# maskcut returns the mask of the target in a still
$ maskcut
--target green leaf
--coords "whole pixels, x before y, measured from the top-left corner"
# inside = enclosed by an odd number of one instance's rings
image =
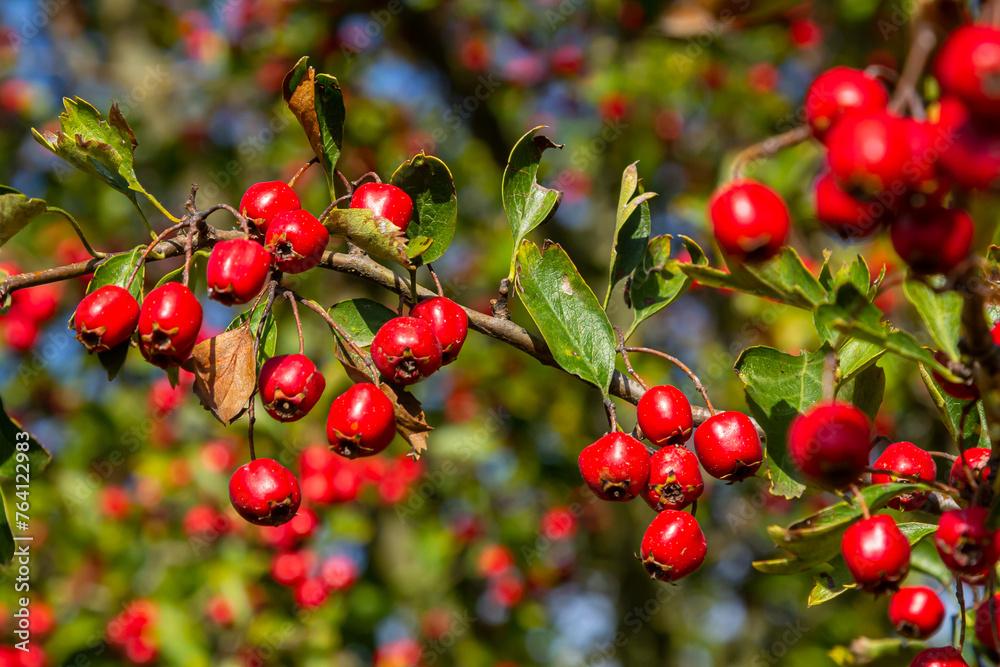
[[[520,251],[523,239],[532,230],[551,219],[562,200],[563,192],[541,186],[537,181],[537,174],[543,151],[552,148],[563,148],[543,135],[535,135],[546,126],[539,126],[526,133],[515,145],[511,152],[502,178],[502,202],[514,239],[512,258],[508,279],[514,278],[516,256]]]
[[[954,575],[942,562],[932,541],[921,541],[912,548],[910,564],[912,569],[920,571],[933,577],[947,587],[951,586],[954,580]]]
[[[367,298],[356,298],[339,302],[329,309],[328,313],[358,347],[369,347],[377,331],[388,321],[396,317],[396,312],[379,303]]]
[[[855,339],[849,339],[837,350],[838,366],[838,373],[837,377],[839,382],[845,382],[849,381],[869,367],[886,353],[886,350],[878,345]]]
[[[603,306],[607,307],[615,286],[636,268],[646,251],[651,227],[651,217],[649,209],[648,200],[657,195],[653,193],[645,193],[641,181],[638,176],[635,162],[626,168],[623,174],[617,213],[615,232],[609,269],[609,282]],[[638,188],[639,196],[632,197]]]
[[[670,259],[671,245],[671,235],[662,235],[650,239],[629,285],[629,297],[634,311],[634,319],[626,337],[630,337],[642,322],[658,312],[681,296],[690,287],[692,280],[681,269],[679,259]]]
[[[15,189],[0,185],[0,246],[4,245],[14,236],[28,225],[34,218],[43,214],[47,211],[47,204],[43,199],[29,198]]]
[[[956,442],[959,440],[959,428],[963,412],[969,407],[969,401],[954,398],[942,391],[932,375],[922,363],[919,368],[921,377],[928,392],[937,409],[943,423]],[[991,442],[989,437],[984,407],[980,399],[974,407],[970,409],[965,419],[962,437],[962,450],[978,447],[991,448]]]
[[[520,299],[540,331],[556,361],[562,368],[597,386],[606,397],[614,370],[614,360],[617,346],[614,332],[605,311],[564,250],[557,244],[547,244],[540,250],[534,243],[525,240],[516,255],[516,286]]]
[[[927,646],[922,642],[897,638],[885,638],[873,639],[866,637],[857,637],[849,646],[837,646],[829,651],[830,658],[837,666],[844,667],[858,665],[869,665],[869,667],[894,667],[910,663],[917,653]]]
[[[24,452],[27,456],[31,474],[41,473],[52,459],[50,455],[35,438],[25,431],[19,423],[8,415],[0,398],[0,481],[13,481],[18,472],[24,472],[16,469],[17,464],[16,457],[18,443],[27,443],[27,448]]]
[[[433,245],[421,255],[422,263],[431,263],[441,257],[449,246],[454,235],[457,219],[457,197],[452,176],[444,161],[421,152],[408,161],[402,163],[392,175],[390,182],[408,194],[413,201],[414,212],[412,220],[405,233],[411,239],[410,248],[414,248],[414,241],[419,237],[425,237],[433,241]]]
[[[417,264],[413,262],[408,252],[408,239],[400,229],[384,218],[375,216],[370,209],[332,209],[321,222],[334,234],[344,237],[373,257],[395,262],[409,269],[416,268]],[[417,255],[426,250],[428,246],[417,243]]]
[[[263,362],[275,354],[277,339],[277,327],[272,314],[268,312],[258,349],[257,362],[258,371]],[[245,311],[235,318],[227,327],[225,331],[230,331],[240,327],[249,317],[251,320],[250,329],[252,335],[256,336],[266,305],[266,299],[262,298],[260,303],[254,309]]]
[[[958,346],[963,300],[959,294],[953,291],[936,292],[924,282],[915,280],[907,280],[903,286],[905,296],[917,311],[938,349],[945,353],[952,360],[958,360],[959,356]]]
[[[115,285],[127,289],[137,301],[141,303],[145,268],[145,263],[140,267],[133,282],[128,286],[129,279],[145,248],[141,245],[128,252],[112,256],[97,267],[88,285],[87,294],[107,285]]]
[[[331,199],[336,199],[336,184],[335,169],[342,150],[346,113],[342,93],[337,79],[327,74],[316,74],[314,69],[308,65],[308,57],[302,57],[285,76],[282,85],[283,100],[301,124],[314,153],[325,172]]]
[[[197,295],[198,291],[199,279],[205,275],[205,268],[212,251],[206,248],[197,251],[192,254],[192,258],[191,267],[189,273],[189,289]],[[156,284],[154,288],[170,282],[175,282],[179,283],[183,281],[183,265],[163,276]]]
[[[97,353],[98,360],[108,375],[108,380],[111,381],[118,375],[124,366],[131,344],[131,339],[127,339],[116,346],[106,351]]]

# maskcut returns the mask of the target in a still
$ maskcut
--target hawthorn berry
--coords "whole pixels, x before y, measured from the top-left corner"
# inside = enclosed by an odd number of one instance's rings
[[[997,542],[996,532],[987,526],[989,512],[986,508],[978,506],[944,512],[939,521],[938,528],[934,535],[934,543],[942,561],[948,569],[960,575],[969,575],[975,579],[994,566],[1000,555],[1000,546]]]
[[[842,553],[849,571],[860,589],[877,594],[891,590],[896,590],[898,583],[908,574],[911,551],[910,543],[889,515],[877,515],[859,521],[848,528],[843,537],[841,545]]]
[[[969,667],[967,662],[962,657],[961,651],[951,646],[924,649],[918,653],[910,663],[910,667]]]
[[[910,586],[901,588],[891,598],[889,606],[889,618],[896,632],[909,639],[925,639],[931,636],[940,628],[945,616],[945,608],[940,598],[932,589],[922,586]]]
[[[229,485],[230,500],[237,513],[248,522],[263,526],[279,526],[288,522],[294,517],[301,503],[301,494],[298,482],[292,472],[273,459],[259,458],[253,460],[237,469],[232,476]]]
[[[967,25],[954,30],[943,43],[935,63],[935,75],[944,93],[958,97],[974,113],[991,120],[1000,114],[1000,87],[996,84],[1000,78],[1000,30],[988,25]]]
[[[249,239],[234,239],[217,243],[213,248],[206,267],[207,284],[209,297],[225,305],[245,304],[254,299],[263,288],[267,280],[272,259],[270,254],[261,244]]]
[[[902,120],[885,112],[867,112],[846,115],[833,127],[828,136],[828,160],[831,171],[842,185],[852,192],[856,190],[873,195],[907,184],[910,171],[913,167],[910,141]]]
[[[637,420],[643,435],[655,446],[681,445],[690,438],[693,428],[693,417],[690,403],[684,394],[675,387],[668,385],[662,385],[649,388],[639,400],[637,408]]]
[[[304,210],[299,209],[292,211],[282,211],[276,214],[267,229],[265,249],[272,254],[275,267],[280,271],[293,274],[301,273],[316,267],[320,262],[329,239],[329,232],[313,215]]]
[[[253,221],[261,232],[265,234],[273,219],[279,212],[300,210],[300,201],[296,193],[285,183],[281,181],[269,181],[253,184],[247,190],[240,201],[239,209],[242,214]]]
[[[717,242],[726,254],[740,262],[761,262],[776,255],[786,240],[790,225],[790,214],[784,201],[775,191],[760,182],[750,179],[738,179],[725,184],[716,189],[709,201],[708,208]]]
[[[978,387],[974,384],[971,377],[965,382],[954,382],[946,379],[939,373],[935,370],[932,370],[932,375],[935,381],[944,393],[954,398],[961,400],[969,400],[978,399],[979,395]],[[934,359],[941,364],[947,366],[950,360],[945,353],[939,351],[934,354]]]
[[[668,445],[655,452],[650,458],[650,472],[648,481],[641,493],[644,500],[656,511],[667,509],[682,510],[700,497],[704,489],[704,483],[697,457],[683,446],[677,445]]]
[[[949,209],[938,206],[930,206],[924,208],[904,210],[890,225],[890,237],[894,248],[899,255],[910,267],[913,272],[920,274],[947,274],[966,259],[972,247],[975,233],[974,223],[968,213],[960,209]]]
[[[329,595],[329,591],[321,578],[315,577],[309,577],[297,583],[293,590],[293,597],[297,605],[307,609],[317,609],[325,603]]]
[[[985,189],[993,187],[1000,183],[1000,135],[992,124],[987,121],[972,117],[963,103],[956,99],[945,97],[940,104],[935,131],[936,137],[946,146],[940,155],[940,163],[957,184],[968,189]]]
[[[177,366],[189,357],[198,337],[202,323],[203,313],[201,305],[188,287],[176,282],[168,282],[152,290],[142,302],[138,321],[139,347],[145,359],[154,365],[165,369]]]
[[[310,359],[302,354],[273,356],[265,361],[261,368],[258,380],[258,388],[265,411],[273,418],[282,422],[292,422],[301,419],[312,409],[321,396],[326,386],[325,379]]]
[[[393,404],[379,388],[370,383],[359,383],[354,385],[334,400],[331,406],[327,421],[327,436],[331,449],[342,456],[351,458],[372,456],[381,452],[390,444],[395,435],[396,429]]]
[[[961,457],[956,459],[949,473],[949,484],[957,488],[962,496],[967,499],[971,499],[976,487],[988,479],[990,470],[987,465],[991,455],[991,449],[983,447],[978,447],[965,450]]]
[[[815,202],[817,219],[828,229],[845,241],[860,241],[868,239],[878,233],[893,216],[893,211],[877,199],[866,200],[857,198],[840,187],[833,175],[827,172],[817,180],[815,187]]]
[[[645,532],[641,544],[640,555],[645,569],[652,578],[667,582],[674,582],[697,570],[703,562],[707,553],[707,546],[703,532],[694,517],[689,513],[670,509],[666,509],[656,515]]]
[[[414,317],[396,317],[385,323],[374,336],[371,346],[371,355],[376,368],[390,381],[403,385],[408,385],[421,381],[439,369],[442,363],[442,346],[436,337],[432,328],[425,320]]]
[[[645,487],[650,476],[650,457],[644,445],[631,436],[619,431],[613,431],[582,450],[578,458],[578,463],[582,478],[587,485],[599,498],[609,501],[627,501],[636,497]]]
[[[926,451],[909,442],[892,443],[874,462],[873,467],[892,472],[886,473],[872,473],[872,484],[884,484],[896,481],[905,482],[910,481],[895,477],[892,473],[902,474],[918,477],[923,480],[934,481],[936,474],[936,469],[932,456]],[[889,507],[902,511],[912,511],[920,508],[928,498],[930,491],[922,491],[901,495],[889,501]]]
[[[855,481],[867,466],[871,445],[871,425],[866,415],[858,408],[848,403],[831,401],[818,403],[803,414],[796,417],[790,424],[787,439],[790,458],[803,474],[816,481],[834,488],[842,488]]]
[[[442,366],[447,365],[456,360],[466,338],[468,330],[468,315],[462,307],[450,299],[443,297],[436,297],[418,303],[410,312],[410,316],[423,320],[429,325],[442,348]]]
[[[315,553],[309,550],[302,550],[279,553],[274,555],[270,565],[270,573],[273,580],[282,586],[293,586],[304,580],[312,569],[315,563]]]
[[[711,416],[696,429],[694,435],[694,445],[698,460],[708,474],[718,479],[731,483],[741,481],[755,474],[763,460],[763,448],[755,426],[748,416],[738,411],[724,411]]]
[[[129,339],[138,325],[140,309],[136,299],[125,289],[116,285],[105,285],[90,293],[82,299],[73,316],[73,325],[76,331],[76,337],[90,353],[106,351]]]
[[[828,131],[847,113],[883,110],[887,105],[889,100],[887,91],[879,81],[863,71],[841,66],[830,69],[817,76],[809,86],[804,99],[804,107],[806,119],[815,137],[822,140]]]
[[[325,558],[320,567],[320,577],[328,590],[332,592],[341,592],[349,589],[355,584],[359,577],[359,568],[354,559],[345,554],[334,554]]]
[[[976,609],[974,630],[977,639],[985,646],[994,651],[998,650],[993,628],[994,619],[995,617],[997,630],[1000,631],[1000,609],[997,609],[997,605],[1000,600],[1000,592],[993,596],[992,600],[988,599],[981,601]]]
[[[410,223],[413,212],[413,202],[409,195],[397,186],[385,183],[367,183],[356,188],[351,198],[350,209],[370,209],[375,216],[384,218],[404,232]]]

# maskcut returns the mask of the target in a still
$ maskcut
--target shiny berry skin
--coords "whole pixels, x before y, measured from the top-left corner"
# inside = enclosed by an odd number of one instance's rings
[[[670,385],[653,386],[645,392],[640,399],[637,408],[638,423],[644,436],[655,446],[681,445],[689,439],[693,430],[693,418],[690,402],[680,390]]]
[[[834,488],[842,488],[855,481],[867,466],[871,447],[871,425],[866,415],[859,409],[851,404],[840,402],[821,402],[795,418],[789,426],[788,437],[788,452],[793,462],[808,478]]]
[[[87,348],[88,352],[104,352],[129,339],[137,327],[140,309],[136,299],[125,289],[116,285],[107,285],[97,289],[84,297],[74,312],[73,321],[77,339]]]
[[[424,320],[413,317],[397,317],[386,322],[374,336],[371,346],[371,353],[374,364],[383,375],[391,381],[403,385],[408,385],[421,381],[439,369],[442,363],[442,348],[431,326]]]
[[[209,297],[225,305],[245,304],[253,300],[263,288],[268,278],[272,257],[261,244],[249,239],[234,239],[217,243],[213,248],[206,267],[207,285]]]
[[[784,201],[775,191],[761,183],[750,179],[738,179],[725,184],[716,189],[708,203],[709,215],[718,244],[727,255],[741,262],[761,262],[777,254],[787,237],[790,225],[790,214]]]
[[[893,216],[893,212],[877,199],[867,200],[859,199],[842,189],[832,174],[826,173],[818,179],[815,186],[816,212],[817,218],[824,227],[838,235],[843,241],[854,242],[866,240],[881,231]]]
[[[901,588],[892,596],[889,606],[889,618],[896,632],[909,639],[925,639],[931,636],[940,628],[945,616],[945,608],[940,598],[932,589],[922,586],[910,586]]]
[[[897,473],[918,477],[923,480],[934,481],[936,474],[936,468],[931,454],[909,442],[900,442],[889,445],[874,463],[872,467]],[[920,508],[928,498],[930,492],[922,491],[901,495],[889,501],[888,506],[899,511],[912,511]],[[896,478],[891,474],[872,473],[872,484],[885,484],[897,481],[905,483],[910,480]]]
[[[804,101],[806,120],[816,137],[822,140],[828,131],[847,113],[862,111],[878,111],[886,108],[889,100],[887,91],[879,81],[860,70],[839,66],[823,72],[808,87]]]
[[[351,199],[350,208],[355,209],[369,209],[377,216],[386,219],[402,231],[406,230],[411,221],[413,210],[412,199],[401,189],[394,185],[383,183],[367,183],[358,187],[354,192]]]
[[[862,519],[848,528],[843,537],[841,545],[842,553],[849,571],[861,590],[876,593],[896,590],[898,583],[908,574],[911,551],[910,543],[889,515],[877,515],[867,519]]]
[[[935,62],[935,74],[944,94],[956,96],[975,114],[991,120],[1000,114],[1000,30],[986,25],[966,25],[952,32],[943,43]]]
[[[316,267],[320,262],[329,239],[329,232],[311,213],[300,209],[293,211],[282,211],[276,214],[268,227],[265,246],[266,250],[272,254],[275,267],[280,271],[293,274],[301,273]]]
[[[697,570],[703,562],[707,553],[707,546],[703,532],[694,517],[690,513],[667,509],[657,514],[645,532],[641,544],[640,555],[645,569],[652,578],[667,582],[674,582]]]
[[[293,473],[273,459],[258,458],[240,467],[233,473],[229,485],[230,500],[237,513],[248,522],[262,526],[281,526],[293,518],[301,503],[301,494],[299,485]]]
[[[718,479],[732,483],[741,481],[755,474],[763,460],[763,448],[755,426],[748,416],[738,411],[724,411],[711,416],[694,431],[694,447],[699,461],[708,474]]]
[[[1000,602],[1000,593],[994,595],[993,600],[984,600],[980,602],[976,609],[974,630],[977,639],[985,646],[994,651],[998,650],[992,627],[991,616],[996,617],[997,627],[1000,631],[1000,609],[994,610]]]
[[[935,127],[945,146],[940,156],[940,164],[956,183],[967,189],[986,189],[1000,185],[1000,134],[991,122],[972,117],[964,105],[955,98],[944,98],[940,103],[938,120]]]
[[[963,658],[961,652],[957,649],[951,646],[925,649],[918,653],[910,663],[910,667],[969,667],[967,662]]]
[[[325,389],[325,379],[310,359],[302,354],[276,356],[268,359],[262,365],[258,380],[258,388],[265,411],[276,420],[283,422],[292,422],[301,419],[313,408]]]
[[[828,159],[831,171],[841,185],[849,191],[856,189],[872,195],[908,184],[908,171],[913,169],[911,146],[905,125],[901,119],[884,112],[851,114],[844,117],[828,135]]]
[[[327,421],[327,436],[331,449],[339,455],[349,458],[372,456],[384,450],[393,440],[396,430],[393,404],[379,388],[370,383],[359,383],[354,385],[334,400],[331,406]]]
[[[468,316],[463,308],[453,301],[444,297],[436,297],[419,303],[411,310],[410,315],[426,322],[431,328],[442,348],[442,366],[455,361],[465,341],[468,330]]]
[[[935,381],[943,392],[949,396],[961,400],[969,400],[978,399],[979,395],[978,387],[973,382],[971,377],[967,382],[954,382],[947,380],[939,373],[935,370],[932,370],[932,375]],[[934,354],[935,360],[946,367],[950,360],[943,352],[939,351]]]
[[[281,181],[269,181],[255,184],[249,187],[240,202],[239,209],[242,214],[254,221],[260,231],[265,233],[276,214],[283,211],[291,211],[300,209],[300,200],[294,191],[285,183]]]
[[[949,484],[958,489],[964,498],[971,499],[975,489],[974,485],[969,481],[969,475],[978,484],[984,483],[989,475],[988,463],[991,453],[990,448],[979,447],[966,450],[961,458],[956,458],[949,474]],[[963,457],[969,468],[968,472],[963,462]]]
[[[916,274],[947,274],[961,264],[969,255],[975,235],[974,223],[968,213],[960,209],[949,209],[934,206],[904,211],[890,226],[890,236],[894,249]]]
[[[176,282],[168,282],[150,292],[141,304],[138,326],[140,350],[145,359],[154,365],[165,369],[177,366],[189,357],[198,337],[203,319],[202,307],[188,287]]]
[[[949,570],[961,575],[971,575],[975,578],[996,564],[1000,550],[995,531],[987,526],[989,511],[982,507],[972,507],[964,509],[952,510],[943,513],[939,521],[938,529],[934,534],[934,543],[942,561]]]
[[[650,475],[650,457],[644,445],[631,436],[619,431],[613,431],[582,450],[578,458],[578,463],[582,478],[589,488],[602,500],[613,501],[627,501],[636,497],[645,487]]]
[[[666,509],[681,510],[699,498],[704,490],[704,483],[697,457],[683,446],[668,445],[654,453],[650,459],[650,470],[649,479],[641,494],[643,498],[654,510],[659,511]]]

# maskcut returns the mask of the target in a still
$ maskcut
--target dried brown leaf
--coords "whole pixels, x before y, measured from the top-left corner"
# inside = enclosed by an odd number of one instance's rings
[[[194,391],[205,408],[224,424],[229,424],[241,415],[254,390],[256,379],[256,365],[254,357],[254,332],[250,330],[249,322],[237,328],[201,342],[195,346],[191,357],[182,366],[195,374]]]

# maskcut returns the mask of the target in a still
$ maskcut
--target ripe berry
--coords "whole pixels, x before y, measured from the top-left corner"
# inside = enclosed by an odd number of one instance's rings
[[[135,298],[125,289],[116,285],[106,285],[85,296],[78,306],[73,317],[73,321],[77,339],[92,353],[106,351],[129,339],[135,330],[138,323],[140,310]]]
[[[294,274],[301,273],[313,268],[319,264],[329,239],[329,232],[313,215],[306,211],[300,209],[292,211],[281,211],[275,215],[267,231],[265,248],[273,255],[275,267],[280,271]]]
[[[1000,183],[1000,135],[989,121],[972,117],[964,104],[953,98],[946,98],[941,101],[935,131],[945,146],[940,156],[941,164],[949,175],[960,185],[968,189],[985,189],[993,187]]]
[[[994,651],[998,649],[992,626],[993,625],[991,616],[996,618],[997,629],[1000,630],[1000,609],[993,611],[997,606],[1000,601],[1000,593],[994,595],[993,600],[984,600],[980,602],[976,609],[975,622],[975,634],[978,640],[985,646]]]
[[[282,422],[290,422],[299,420],[309,412],[320,398],[326,386],[324,377],[309,358],[301,354],[275,356],[269,359],[262,365],[258,381],[258,387],[264,408],[271,417]]]
[[[324,583],[319,577],[309,577],[298,583],[294,588],[293,595],[296,604],[306,609],[317,609],[325,603],[328,597],[329,592]]]
[[[367,183],[357,188],[352,195],[350,209],[369,209],[377,216],[386,219],[404,232],[410,223],[413,211],[412,199],[401,189],[393,185],[384,183]]]
[[[952,397],[961,400],[969,400],[978,399],[979,395],[978,387],[974,383],[971,377],[965,382],[954,382],[947,380],[940,374],[936,371],[932,369],[932,376],[943,392]],[[949,362],[947,355],[939,351],[934,354],[934,359],[946,367]]]
[[[838,120],[846,113],[883,110],[888,104],[888,95],[881,83],[861,70],[838,66],[823,72],[808,87],[804,101],[806,119],[816,137],[822,140],[825,135]]]
[[[645,447],[637,440],[629,435],[619,431],[613,431],[582,450],[578,458],[578,464],[584,482],[599,498],[609,501],[627,501],[636,497],[646,485],[650,475],[650,457]]]
[[[963,457],[956,459],[949,473],[949,483],[960,491],[963,498],[970,499],[976,489],[970,479],[970,475],[976,485],[984,483],[988,478],[990,470],[987,466],[991,453],[990,448],[978,447],[965,450]],[[963,463],[963,458],[969,469]]]
[[[231,305],[248,303],[258,295],[266,283],[272,258],[262,245],[249,239],[234,239],[217,243],[214,247],[207,263],[206,270],[209,297],[225,305]]]
[[[695,430],[694,445],[698,459],[707,473],[716,478],[731,483],[741,481],[755,474],[763,460],[763,448],[755,426],[748,416],[738,411],[727,411],[715,414],[705,421]]]
[[[309,550],[302,550],[276,554],[272,559],[270,567],[271,577],[279,584],[285,586],[292,586],[304,580],[312,569],[315,563],[315,553]]]
[[[342,456],[349,458],[372,456],[384,450],[392,442],[396,430],[393,404],[379,388],[370,383],[359,383],[354,385],[334,400],[331,406],[327,422],[327,436],[332,450]]]
[[[890,236],[894,249],[916,274],[942,274],[950,272],[967,258],[973,244],[975,229],[971,217],[963,210],[932,206],[924,208],[904,210],[890,225]]]
[[[910,142],[903,121],[882,111],[846,115],[828,134],[828,159],[832,173],[850,191],[856,189],[873,195],[907,183],[908,170],[913,168]]]
[[[859,241],[867,239],[878,233],[893,216],[893,211],[877,199],[867,200],[856,198],[841,188],[832,174],[826,173],[818,179],[815,186],[816,214],[819,221],[827,228],[846,241]]]
[[[239,515],[250,523],[263,526],[279,526],[290,521],[300,507],[301,497],[299,485],[293,473],[272,459],[258,458],[242,466],[236,470],[230,480],[229,489],[231,503]]]
[[[923,480],[933,481],[936,475],[936,469],[932,456],[926,451],[908,442],[900,442],[889,445],[873,464],[874,468],[917,477]],[[922,491],[901,495],[889,501],[888,506],[896,510],[907,511],[919,509],[928,498],[929,492]],[[872,484],[885,484],[896,481],[905,482],[910,481],[900,479],[891,474],[872,473]]]
[[[176,282],[168,282],[150,292],[141,305],[138,326],[140,350],[147,361],[162,368],[177,366],[189,356],[197,340],[201,327],[203,314],[201,305],[188,287]]]
[[[944,93],[958,97],[976,114],[991,120],[1000,114],[1000,33],[995,27],[984,25],[966,25],[952,32],[944,42],[935,62],[935,75]]]
[[[908,574],[911,548],[907,539],[889,515],[877,515],[867,519],[862,519],[848,528],[842,539],[842,554],[854,580],[862,590],[878,593],[896,589],[898,584]]]
[[[704,561],[707,551],[707,546],[703,532],[693,516],[685,512],[667,509],[657,514],[645,532],[641,545],[640,555],[645,569],[652,578],[668,582],[674,582],[697,570]]]
[[[300,209],[300,200],[294,191],[285,183],[281,181],[270,181],[255,184],[249,187],[240,202],[239,209],[242,214],[253,220],[262,233],[265,233],[276,214],[283,211],[291,211]]]
[[[704,484],[697,457],[683,446],[669,445],[655,452],[650,459],[650,471],[648,483],[641,492],[642,497],[654,510],[659,511],[666,509],[681,510],[700,497],[704,489]]]
[[[910,667],[969,667],[967,662],[963,659],[960,651],[952,646],[933,648],[925,649],[919,652],[910,663]]]
[[[671,385],[662,385],[650,388],[640,398],[637,408],[638,423],[643,434],[655,446],[673,445],[681,445],[690,438],[693,428],[693,417],[690,403],[681,391]]]
[[[442,348],[431,327],[425,320],[414,317],[396,317],[385,323],[375,335],[371,345],[372,360],[380,372],[390,381],[403,385],[412,384],[424,379],[439,369],[442,363]]]
[[[442,366],[449,364],[456,359],[465,341],[468,330],[468,317],[464,309],[453,301],[444,297],[436,297],[419,303],[411,310],[410,315],[426,322],[431,328],[442,348]]]
[[[760,262],[774,256],[785,242],[790,226],[790,214],[782,198],[773,190],[759,182],[749,179],[739,179],[725,184],[716,189],[709,201],[708,208],[717,242],[726,254],[742,262]]]
[[[926,639],[935,633],[940,627],[944,619],[945,613],[944,606],[939,597],[932,589],[922,586],[909,586],[902,588],[891,597],[889,608],[889,618],[896,632],[909,639]]]
[[[995,565],[1000,554],[1000,548],[995,531],[987,527],[989,511],[981,506],[947,511],[940,518],[938,528],[934,535],[934,543],[943,562],[951,571],[961,575],[969,575],[976,578]]]
[[[326,558],[320,566],[320,577],[328,590],[332,592],[341,592],[349,589],[355,584],[359,577],[359,568],[353,558],[345,554],[334,554]]]
[[[792,460],[802,473],[816,481],[835,488],[841,488],[856,480],[867,466],[871,445],[871,425],[866,415],[853,405],[840,402],[822,402],[815,405],[805,413],[796,417],[789,426],[788,437],[788,451]]]

